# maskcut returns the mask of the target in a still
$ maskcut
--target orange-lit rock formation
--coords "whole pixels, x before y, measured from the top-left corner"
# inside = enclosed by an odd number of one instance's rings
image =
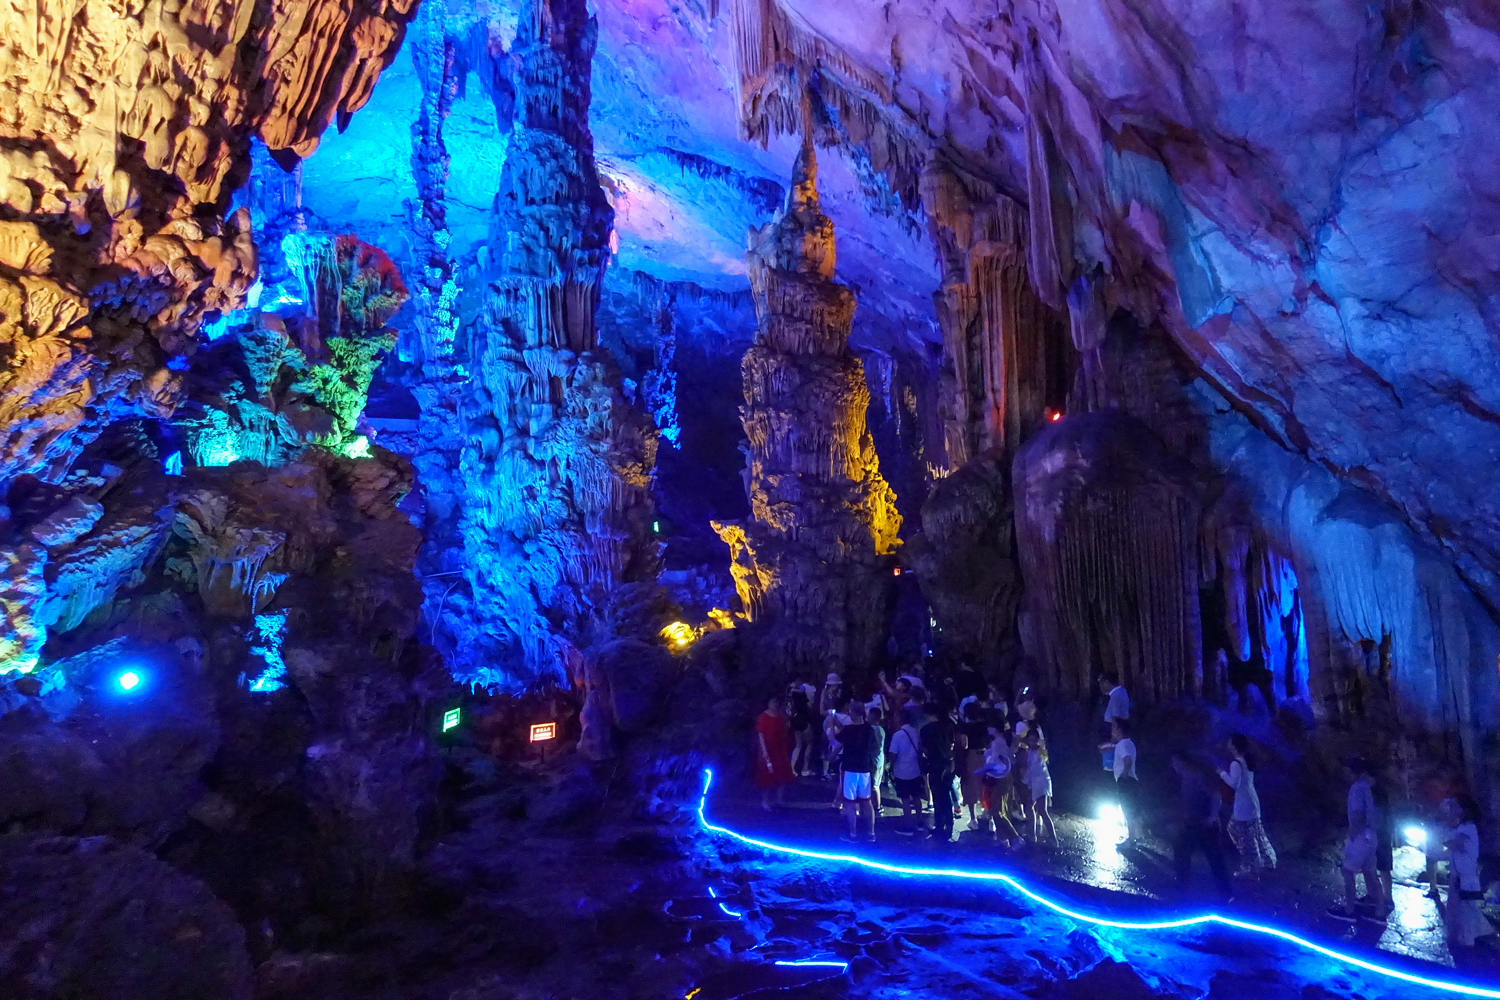
[[[819,210],[815,155],[810,138],[803,143],[786,203],[771,224],[751,232],[747,257],[759,331],[742,364],[745,404],[741,410],[747,460],[746,483],[752,514],[750,522],[714,524],[732,551],[732,570],[742,604],[757,629],[757,656],[774,668],[819,670],[868,668],[885,637],[887,590],[882,581],[884,557],[896,549],[901,520],[891,488],[880,475],[878,458],[865,421],[870,398],[861,361],[850,351],[848,342],[855,302],[849,288],[834,282],[835,248],[832,222]]]

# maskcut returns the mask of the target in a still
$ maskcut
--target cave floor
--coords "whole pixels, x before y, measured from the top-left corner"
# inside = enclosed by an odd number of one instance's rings
[[[1077,899],[1092,897],[1120,905],[1119,893],[1172,906],[1212,903],[1210,877],[1202,857],[1194,858],[1194,884],[1185,891],[1176,882],[1170,843],[1154,831],[1134,846],[1118,849],[1119,830],[1107,822],[1061,811],[1053,815],[1059,840],[1055,847],[1028,846],[1017,853],[1007,851],[963,818],[955,820],[955,841],[945,848],[930,840],[901,836],[896,831],[910,826],[899,808],[885,806],[879,824],[877,844],[860,848],[860,853],[899,864],[905,858],[971,869],[995,869],[1029,874]],[[1350,927],[1327,917],[1324,911],[1343,897],[1336,856],[1310,858],[1282,855],[1275,871],[1234,877],[1234,902],[1222,909],[1308,931],[1331,941],[1348,941],[1435,963],[1454,965],[1437,904],[1426,896],[1423,854],[1405,845],[1397,850],[1394,895],[1395,912],[1384,928],[1365,922]],[[803,778],[790,791],[784,808],[767,814],[753,795],[736,795],[727,789],[713,796],[713,814],[736,829],[779,842],[837,852],[851,849],[837,838],[845,829],[845,820],[831,808],[832,782]],[[931,811],[924,813],[924,824],[931,826]],[[1475,958],[1483,964],[1483,950]]]
[[[790,789],[785,807],[766,813],[753,791],[728,784],[709,797],[710,821],[767,841],[836,854],[852,853],[893,864],[1010,872],[1052,898],[1135,918],[1209,908],[1250,921],[1279,926],[1347,952],[1370,954],[1377,950],[1421,961],[1402,966],[1437,979],[1445,975],[1427,962],[1454,967],[1464,981],[1500,982],[1500,953],[1483,946],[1456,954],[1449,948],[1436,904],[1424,894],[1422,853],[1406,846],[1397,850],[1394,914],[1385,927],[1364,922],[1349,927],[1326,916],[1325,909],[1342,897],[1335,857],[1283,856],[1276,870],[1259,876],[1235,876],[1233,902],[1217,906],[1207,894],[1211,884],[1203,860],[1195,859],[1194,884],[1185,892],[1177,886],[1168,842],[1149,835],[1138,848],[1117,849],[1119,830],[1103,821],[1066,813],[1055,814],[1059,844],[1054,848],[1028,847],[1012,854],[961,819],[955,821],[956,840],[946,847],[930,840],[895,835],[907,823],[898,809],[886,808],[878,824],[877,843],[855,848],[838,839],[844,823],[831,807],[832,783],[806,778]],[[1189,949],[1214,952],[1202,939],[1216,938],[1237,961],[1209,965],[1223,971],[1211,978],[1209,993],[1214,996],[1249,995],[1211,985],[1247,959],[1252,979],[1276,967],[1286,970],[1306,961],[1275,946],[1245,939],[1231,940],[1226,932],[1180,934]],[[1151,978],[1150,952],[1161,950],[1174,933],[1150,934],[1082,928],[1073,933],[1115,942],[1118,959]],[[975,898],[976,890],[951,884],[916,887],[914,878],[857,871],[848,877],[858,883],[889,882],[901,887],[898,896],[929,903]],[[1362,996],[1413,996],[1424,989],[1371,978],[1358,987],[1349,986]],[[997,904],[1033,906],[1004,887],[977,891]],[[1337,967],[1320,959],[1312,981],[1327,987]],[[1046,923],[1055,918],[1043,912],[1026,919]],[[820,862],[824,869],[837,869],[837,863]],[[1250,959],[1259,950],[1262,962]]]
[[[611,792],[616,771],[561,759],[541,772],[521,773],[468,754],[469,782],[453,815],[454,826],[424,857],[431,899],[326,948],[287,943],[261,963],[258,1000],[589,1000],[815,1000],[910,997],[1069,1000],[1423,1000],[1454,996],[1361,971],[1291,945],[1222,928],[1148,932],[1094,926],[1050,912],[1003,886],[896,875],[752,848],[700,828],[694,810],[700,771],[685,762],[669,791],[642,797]],[[1133,856],[1100,847],[1093,822],[1063,814],[1057,852],[1005,855],[970,834],[948,848],[891,835],[896,817],[883,818],[883,840],[865,853],[907,863],[1011,871],[1049,896],[1095,910],[1141,913],[1203,904],[1177,896],[1159,841]],[[1490,953],[1449,955],[1430,902],[1413,885],[1398,886],[1401,914],[1383,934],[1366,924],[1347,929],[1317,914],[1334,898],[1333,865],[1289,857],[1275,875],[1252,883],[1239,879],[1234,909],[1252,920],[1271,917],[1318,940],[1435,978],[1500,984]],[[811,780],[794,787],[789,808],[768,815],[745,782],[726,777],[708,798],[709,820],[775,842],[848,854],[830,805],[831,787]],[[1430,961],[1376,955],[1377,946]]]

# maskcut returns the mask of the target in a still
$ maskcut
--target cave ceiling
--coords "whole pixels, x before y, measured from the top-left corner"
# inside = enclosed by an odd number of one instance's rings
[[[824,207],[839,230],[838,274],[859,296],[855,343],[913,354],[940,340],[930,300],[940,275],[913,180],[921,165],[870,164],[876,142],[935,157],[1024,204],[1043,190],[1062,210],[1054,221],[1061,283],[1090,279],[1105,301],[1167,329],[1212,385],[1272,438],[1382,498],[1444,549],[1491,607],[1500,604],[1500,511],[1475,466],[1492,470],[1500,449],[1500,367],[1494,347],[1500,316],[1500,130],[1482,126],[1500,101],[1500,13],[1484,2],[1414,5],[1089,0],[1041,4],[784,0],[616,0],[595,5],[600,31],[591,120],[601,172],[616,209],[617,267],[717,289],[744,288],[743,233],[768,218],[790,168],[796,141],[762,122],[765,144],[742,137],[735,18],[781,18],[807,73],[879,110],[876,139],[842,140],[846,156],[824,156]],[[402,51],[357,119],[306,164],[308,206],[372,229],[372,240],[398,245],[409,195],[409,128],[420,94],[409,52]],[[455,240],[461,252],[478,240],[504,148],[492,100],[475,68],[448,124]],[[502,4],[448,3],[449,23],[477,23],[502,48],[515,15]]]

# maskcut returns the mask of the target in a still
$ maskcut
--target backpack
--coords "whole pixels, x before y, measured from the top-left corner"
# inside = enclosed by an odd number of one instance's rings
[[[953,770],[954,726],[944,718],[940,717],[931,721],[922,728],[920,735],[920,758],[923,771],[930,774]]]

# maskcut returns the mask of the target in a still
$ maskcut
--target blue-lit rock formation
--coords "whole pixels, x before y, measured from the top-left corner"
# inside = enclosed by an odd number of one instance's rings
[[[862,364],[847,345],[855,304],[848,288],[833,281],[835,250],[833,223],[819,209],[816,159],[809,125],[785,204],[770,225],[750,232],[747,258],[760,332],[743,359],[745,482],[752,519],[714,524],[731,549],[732,573],[753,633],[751,658],[762,668],[786,672],[869,671],[888,633],[888,558],[897,545],[901,520],[892,490],[880,474],[878,457],[864,418],[870,398]]]
[[[524,685],[542,679],[587,685],[593,707],[586,710],[592,753],[608,753],[608,683],[589,663],[588,648],[613,638],[610,608],[621,585],[654,581],[658,565],[650,492],[657,440],[655,428],[628,400],[613,356],[598,343],[596,314],[609,248],[612,213],[596,173],[588,124],[589,77],[596,27],[582,3],[561,0],[526,5],[507,62],[515,109],[487,244],[462,265],[458,348],[445,343],[444,316],[422,310],[424,372],[415,390],[424,408],[422,451],[430,492],[443,489],[451,498],[428,506],[435,524],[430,543],[439,571],[428,583],[430,613],[454,675],[484,684]],[[440,198],[440,167],[424,170],[436,146],[424,131],[414,149],[428,204]],[[418,65],[426,87],[442,89],[447,72],[434,39]],[[449,575],[461,576],[465,586],[455,589]]]

